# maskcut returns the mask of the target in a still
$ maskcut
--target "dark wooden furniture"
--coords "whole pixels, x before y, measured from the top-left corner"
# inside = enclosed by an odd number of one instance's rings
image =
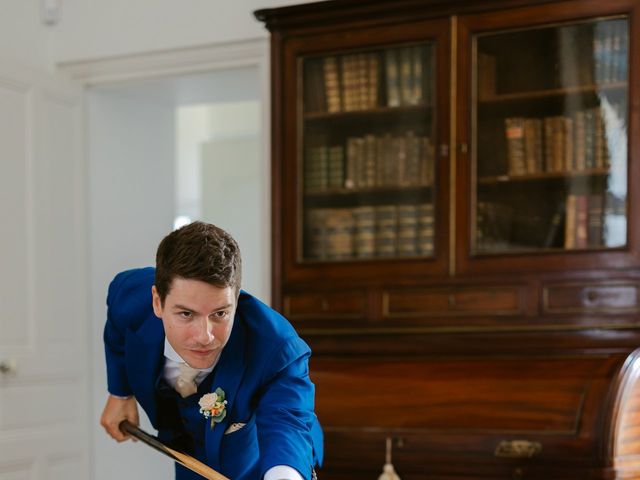
[[[547,479],[640,478],[638,351],[640,344],[640,223],[638,210],[640,173],[640,0],[475,0],[343,0],[256,11],[272,34],[273,304],[290,318],[314,350],[311,373],[317,387],[317,410],[326,432],[326,463],[320,474],[323,479],[370,479],[381,473],[386,436],[394,437],[394,466],[403,479],[530,478]]]

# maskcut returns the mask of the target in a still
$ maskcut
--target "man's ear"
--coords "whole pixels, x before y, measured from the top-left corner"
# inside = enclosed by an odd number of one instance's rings
[[[154,313],[158,318],[162,318],[162,311],[163,311],[161,298],[160,297],[154,284],[151,289],[152,297],[152,302]]]

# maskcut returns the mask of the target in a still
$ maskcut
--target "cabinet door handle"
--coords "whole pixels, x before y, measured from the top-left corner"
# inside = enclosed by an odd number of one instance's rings
[[[594,302],[598,299],[598,295],[597,291],[590,289],[586,291],[586,298],[589,303],[593,303]]]
[[[523,440],[502,440],[495,449],[494,455],[497,457],[512,458],[530,458],[539,454],[542,450],[542,445],[538,442]]]

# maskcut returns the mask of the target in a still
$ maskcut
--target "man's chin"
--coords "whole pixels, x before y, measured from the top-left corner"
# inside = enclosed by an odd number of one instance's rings
[[[218,355],[218,351],[209,352],[208,354],[190,351],[183,357],[188,364],[193,368],[201,369],[205,369],[211,367],[215,361]]]

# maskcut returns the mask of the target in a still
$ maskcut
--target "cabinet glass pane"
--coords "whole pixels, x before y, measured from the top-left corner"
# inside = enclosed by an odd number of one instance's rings
[[[434,251],[434,181],[436,173],[434,142],[435,61],[433,43],[422,43],[375,50],[353,51],[329,55],[304,57],[300,61],[302,92],[300,131],[302,142],[298,166],[301,177],[299,245],[300,261],[348,261],[432,256]]]
[[[474,186],[473,251],[478,254],[624,247],[627,242],[627,139],[629,22],[625,16],[591,21],[478,35],[474,38],[473,123]]]

